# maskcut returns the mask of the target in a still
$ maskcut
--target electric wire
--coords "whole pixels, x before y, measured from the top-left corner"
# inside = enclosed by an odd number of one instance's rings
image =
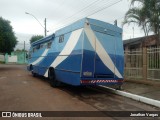
[[[56,28],[60,28],[59,27],[58,25],[61,23],[62,25],[62,23],[67,24],[65,23],[73,22],[74,19],[75,21],[75,16],[79,15],[81,13],[82,14],[80,18],[83,16],[89,16],[87,15],[91,13],[89,12],[95,11],[97,8],[95,10],[95,7],[94,5],[96,4],[94,3],[97,3],[96,5],[97,6],[99,7],[100,5],[103,4],[103,6],[107,4],[105,3],[107,3],[112,0],[107,1],[103,3],[99,4],[101,3],[98,3],[97,2],[105,1],[103,0],[97,0],[88,5],[84,8],[83,8],[79,11],[75,13],[71,16],[67,17],[69,18],[64,19],[63,23],[62,21],[57,23],[59,23],[59,24],[56,25]],[[83,13],[87,13],[88,14],[83,15]],[[92,6],[93,8],[94,6],[94,9],[91,9]],[[68,20],[72,18],[73,18],[72,20]],[[76,19],[77,21],[77,18]]]
[[[87,9],[91,6],[98,2],[99,1],[104,1],[102,0],[97,0],[88,5],[83,8],[77,12],[66,18],[60,20],[59,22],[55,23],[56,25],[57,26],[62,23],[63,23],[69,19],[73,17],[79,13],[81,13],[81,12],[86,10],[84,9]]]
[[[96,11],[98,11],[98,12],[102,10],[97,10],[97,9],[94,9],[94,12],[91,13],[89,12],[89,13],[87,13],[87,15],[84,16],[88,16],[95,13],[95,12],[97,13]],[[74,19],[70,23],[74,22],[74,21],[77,21],[78,19],[82,18],[82,15],[79,18]],[[62,25],[58,27],[56,29],[58,29],[64,26]],[[104,4],[102,8],[104,9],[104,5],[106,9],[106,4]],[[113,4],[111,4],[112,7],[114,4],[118,3],[117,2]],[[120,1],[118,1],[119,3]],[[108,6],[107,6],[108,9]],[[109,6],[110,7],[110,5]],[[107,3],[108,3],[108,2]],[[107,4],[108,5],[108,4]],[[92,10],[93,11],[93,10]],[[68,22],[69,23],[69,22]]]
[[[96,10],[98,9],[96,9],[92,10],[92,13],[89,13],[86,15],[87,17],[95,14],[99,12],[112,6],[116,4],[117,4],[123,0],[118,0],[120,1],[117,1],[109,5],[108,4],[104,4],[101,9]],[[62,25],[55,28],[55,30],[56,30],[63,27],[68,26],[66,25]],[[80,18],[76,19],[78,18],[74,19],[71,20],[73,21],[69,21],[68,24],[69,24],[78,20]],[[82,17],[81,15],[80,19]],[[107,1],[107,3],[108,3],[108,2]],[[107,5],[107,6],[106,7],[106,5]]]

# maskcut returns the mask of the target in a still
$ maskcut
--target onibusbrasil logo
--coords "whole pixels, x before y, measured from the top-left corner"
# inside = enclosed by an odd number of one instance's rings
[[[42,114],[41,113],[33,112],[2,112],[2,117],[42,117]]]

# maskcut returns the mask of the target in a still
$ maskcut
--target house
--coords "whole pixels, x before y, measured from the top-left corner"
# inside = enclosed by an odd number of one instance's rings
[[[136,38],[125,40],[123,41],[124,49],[124,50],[128,51],[128,50],[132,51],[141,49],[143,47],[148,47],[146,48],[151,47],[156,47],[158,44],[158,37],[154,35],[153,35],[146,37],[142,37]]]

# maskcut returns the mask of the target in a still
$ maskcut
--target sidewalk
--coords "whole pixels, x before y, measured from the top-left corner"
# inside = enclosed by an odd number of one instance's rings
[[[140,84],[140,82],[132,81],[125,81],[123,85],[123,91],[138,95],[149,98],[156,100],[159,100],[160,102],[160,81],[156,82],[158,81],[154,82],[156,81],[151,81],[153,84],[144,83],[143,85],[142,81]]]

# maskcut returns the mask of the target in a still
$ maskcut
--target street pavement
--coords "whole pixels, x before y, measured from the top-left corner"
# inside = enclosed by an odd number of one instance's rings
[[[75,87],[67,85],[62,86],[58,88],[54,88],[50,87],[49,82],[42,77],[33,77],[30,72],[26,71],[26,65],[0,65],[0,85],[1,83],[0,92],[0,110],[3,111],[120,111],[124,112],[131,111],[160,111],[160,108],[124,97],[101,90],[103,89],[80,87]],[[133,82],[124,82],[123,89],[124,87],[124,91],[148,97],[153,97],[152,99],[159,99],[159,95],[157,91],[160,91],[159,87],[156,85],[149,85],[141,84]],[[121,117],[115,118],[111,117],[107,117],[107,119],[121,120],[126,120],[130,119],[135,120],[144,120],[149,119],[146,117],[131,117],[133,118],[127,117]],[[99,120],[107,120],[104,116],[97,119]],[[96,117],[90,117],[86,119],[90,119],[97,120]],[[76,117],[72,119],[83,119],[83,117],[78,118]],[[65,118],[67,120],[71,118]],[[60,118],[60,119],[64,119],[64,118]]]

